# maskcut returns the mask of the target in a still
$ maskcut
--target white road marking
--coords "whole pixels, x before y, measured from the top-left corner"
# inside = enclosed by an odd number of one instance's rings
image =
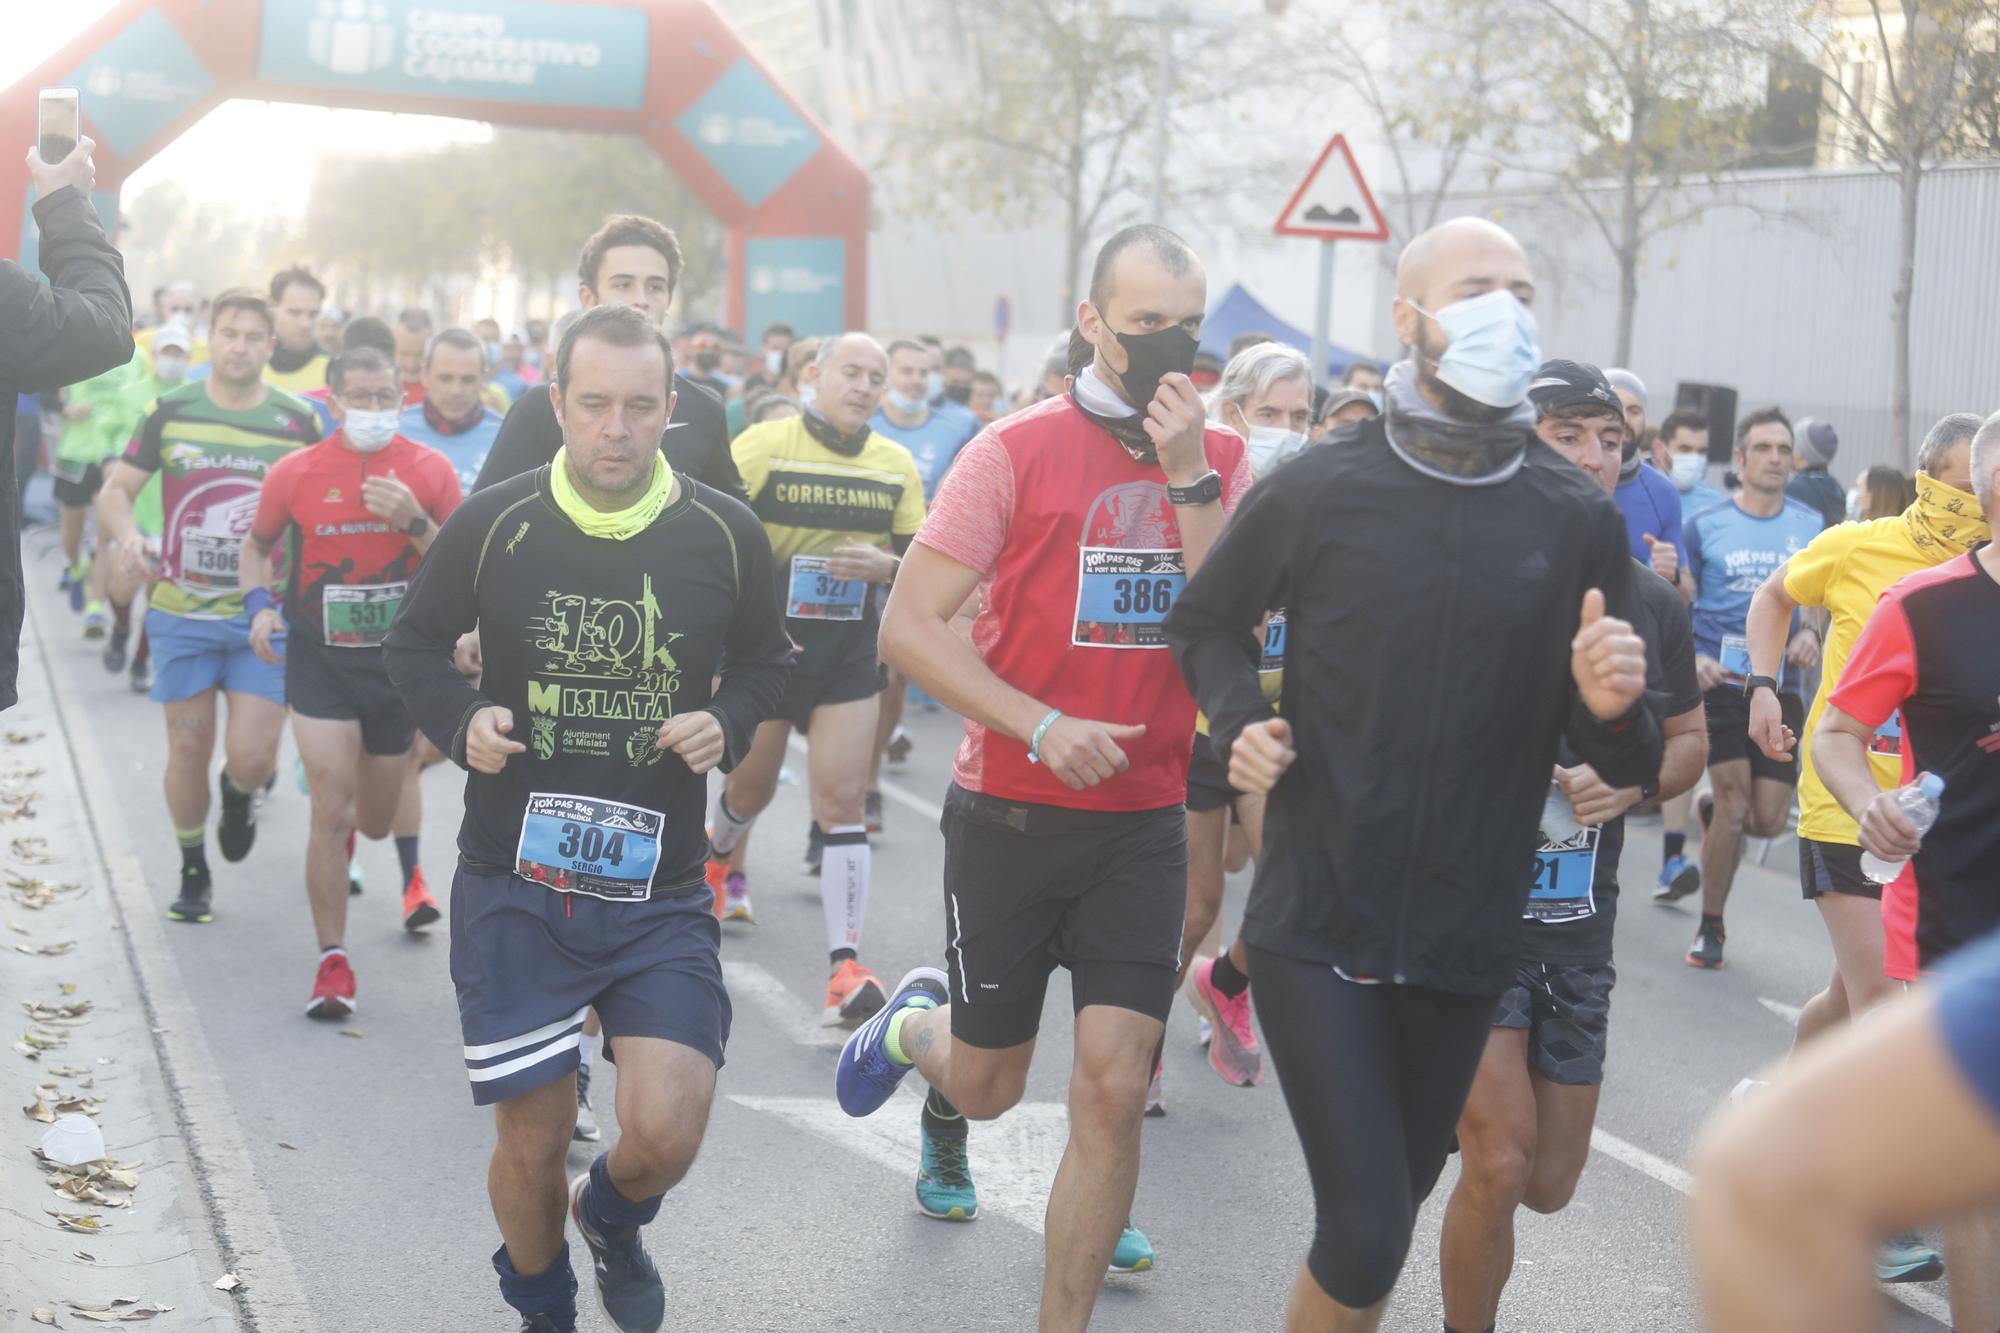
[[[1761,996],[1757,999],[1762,1006],[1791,1025],[1796,1026],[1801,1018],[1802,1008]]]
[[[1692,1178],[1686,1170],[1600,1128],[1593,1128],[1591,1140],[1594,1149],[1686,1195],[1692,1193]],[[1910,1285],[1885,1284],[1881,1287],[1884,1293],[1919,1314],[1937,1321],[1948,1329],[1952,1326],[1949,1302],[1930,1292]]]
[[[878,785],[882,795],[910,809],[933,823],[940,821],[943,814],[942,807],[915,794],[898,784],[883,778]],[[809,748],[805,739],[795,731],[788,738],[788,746],[791,751],[802,756],[807,754]]]
[[[759,964],[725,959],[723,963],[724,979],[732,1000],[747,999],[797,1045],[840,1049],[848,1034],[845,1029],[821,1027],[818,1011],[795,995],[767,969]]]
[[[982,1216],[990,1211],[1041,1235],[1049,1193],[1068,1138],[1067,1108],[1056,1102],[1018,1104],[998,1120],[970,1126],[969,1156]],[[913,1185],[920,1157],[919,1128],[920,1096],[906,1083],[904,1092],[877,1114],[862,1119],[847,1116],[832,1097],[800,1098],[729,1094],[729,1100],[785,1120],[826,1141],[883,1167]]]

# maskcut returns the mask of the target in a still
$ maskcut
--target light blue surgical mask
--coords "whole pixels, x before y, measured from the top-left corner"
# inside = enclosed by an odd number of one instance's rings
[[[1379,387],[1364,391],[1379,415],[1385,409],[1385,392]]]
[[[924,407],[926,400],[906,395],[895,389],[887,389],[884,395],[884,401],[896,411],[906,415],[916,413]]]
[[[1683,493],[1690,491],[1695,484],[1702,479],[1706,469],[1706,457],[1697,453],[1676,453],[1670,456],[1671,476],[1677,487]]]
[[[1411,302],[1412,307],[1436,322],[1449,340],[1445,352],[1435,363],[1437,380],[1475,401],[1496,408],[1510,408],[1522,402],[1541,360],[1534,316],[1510,290],[1498,289],[1451,304],[1434,314]]]
[[[938,371],[932,371],[927,377],[926,388],[925,392],[927,400],[936,400],[944,394],[945,382],[942,373]]]
[[[1307,439],[1303,433],[1276,426],[1251,426],[1247,438],[1248,458],[1253,475],[1258,479],[1268,475],[1270,471],[1303,449]]]

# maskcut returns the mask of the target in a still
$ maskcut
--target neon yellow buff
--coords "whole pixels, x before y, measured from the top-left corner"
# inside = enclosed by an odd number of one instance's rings
[[[558,507],[587,536],[614,540],[626,540],[644,531],[659,517],[673,491],[672,472],[663,455],[656,455],[653,477],[646,492],[636,503],[622,510],[607,513],[596,510],[577,491],[569,472],[566,445],[557,451],[551,465],[551,493]]]

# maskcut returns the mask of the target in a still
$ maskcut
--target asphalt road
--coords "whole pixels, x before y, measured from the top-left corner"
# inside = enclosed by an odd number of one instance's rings
[[[167,927],[169,941],[249,1152],[249,1165],[319,1324],[328,1331],[513,1329],[487,1261],[498,1241],[484,1189],[491,1125],[467,1093],[442,926],[414,939],[400,929],[393,848],[366,844],[367,893],[354,901],[348,942],[359,979],[359,1012],[344,1026],[302,1017],[317,958],[300,875],[306,812],[288,743],[252,856],[217,869],[214,925]],[[753,835],[752,890],[761,923],[724,931],[736,1021],[707,1142],[691,1177],[668,1201],[647,1242],[666,1275],[673,1326],[725,1329],[1012,1329],[1032,1326],[1039,1283],[1043,1203],[1065,1133],[1062,1101],[1070,1051],[1067,987],[1054,985],[1026,1105],[972,1136],[983,1214],[972,1226],[933,1223],[913,1208],[918,1085],[869,1121],[847,1120],[831,1100],[835,1045],[816,1025],[825,972],[816,884],[798,870],[807,818],[802,789],[786,784]],[[1786,1014],[1822,985],[1831,957],[1816,915],[1798,897],[1789,841],[1741,876],[1730,916],[1729,968],[1704,974],[1681,963],[1695,916],[1646,901],[1658,863],[1657,827],[1639,824],[1628,841],[1610,1063],[1594,1152],[1573,1205],[1554,1218],[1525,1215],[1500,1327],[1559,1331],[1695,1328],[1699,1321],[1685,1256],[1683,1164],[1702,1122],[1740,1079],[1784,1056],[1791,1033]],[[1306,1178],[1274,1078],[1250,1091],[1226,1086],[1208,1069],[1184,1004],[1168,1029],[1167,1118],[1148,1122],[1135,1216],[1159,1250],[1154,1273],[1108,1280],[1095,1325],[1110,1330],[1273,1328],[1311,1227]],[[958,727],[947,715],[913,715],[916,753],[892,775],[887,831],[877,840],[864,957],[889,983],[911,965],[940,962],[944,935],[936,813]],[[50,653],[89,704],[75,742],[96,748],[122,797],[116,813],[164,912],[179,860],[158,785],[166,745],[158,709],[100,670],[94,645],[63,637]],[[1438,1328],[1437,1229],[1451,1168],[1422,1219],[1388,1329]],[[427,774],[423,862],[440,900],[450,884],[461,775],[445,766]],[[53,592],[58,564],[46,529],[28,540],[29,594],[64,636],[75,626]],[[1885,1300],[1891,1328],[1936,1328],[1939,1321]],[[1920,1308],[1941,1316],[1943,1283],[1903,1291]],[[1247,878],[1233,880],[1224,919],[1233,930]],[[607,1128],[615,1122],[608,1077],[597,1100]],[[608,1328],[587,1298],[583,1328]]]

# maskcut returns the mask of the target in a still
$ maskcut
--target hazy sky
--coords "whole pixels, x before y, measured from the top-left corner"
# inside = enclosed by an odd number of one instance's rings
[[[237,101],[224,103],[132,175],[124,188],[128,199],[156,180],[171,176],[195,195],[230,198],[248,208],[276,206],[294,210],[303,204],[315,161],[300,145],[326,144],[346,150],[359,145],[400,145],[415,149],[446,141],[485,138],[490,131],[484,124],[446,119],[271,103]],[[0,0],[6,15],[6,40],[0,43],[0,87],[11,85],[110,9],[117,0],[62,0],[54,5],[36,0]],[[241,170],[246,160],[258,164],[251,174]]]

